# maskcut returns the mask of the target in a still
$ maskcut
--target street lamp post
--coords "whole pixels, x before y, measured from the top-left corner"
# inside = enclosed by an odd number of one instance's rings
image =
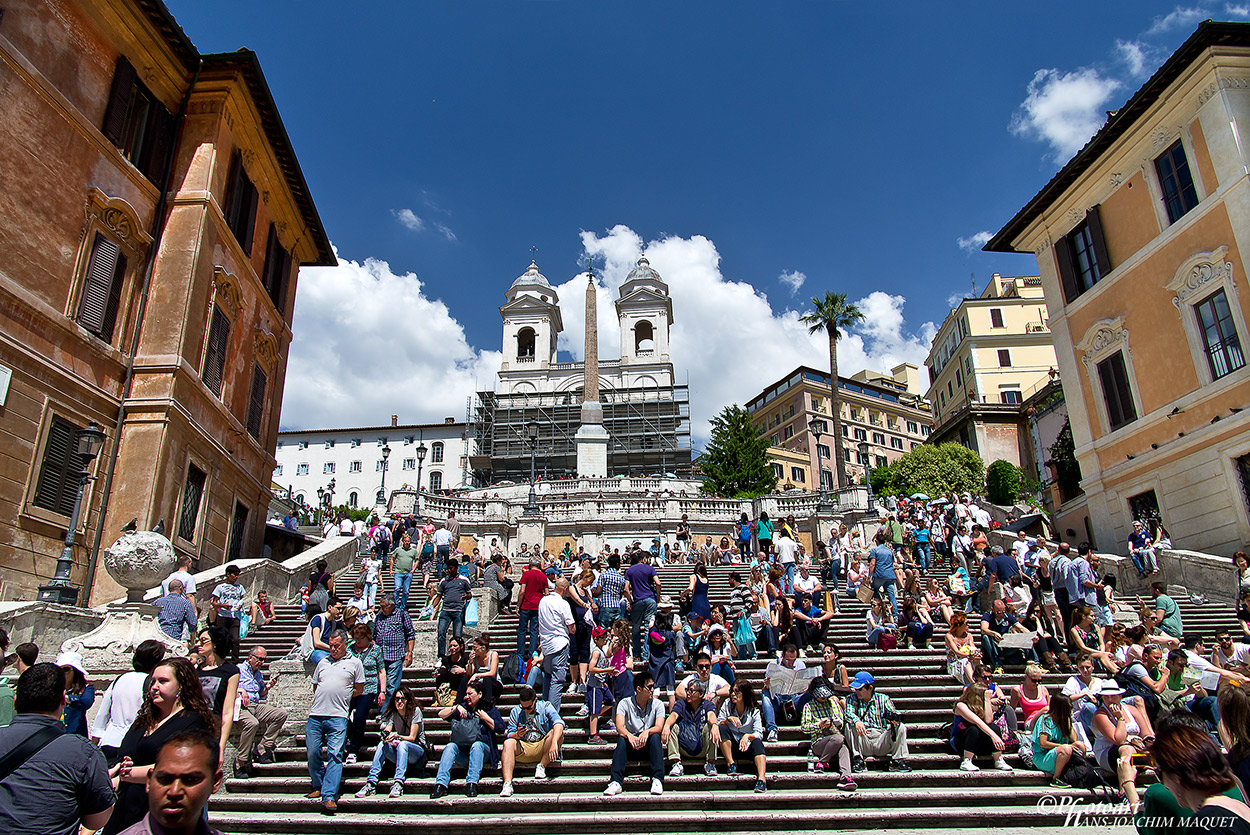
[[[323,521],[323,513],[326,502],[326,492],[324,488],[318,486],[317,493],[319,498],[316,517],[316,524],[321,525]]]
[[[530,448],[531,467],[529,496],[524,515],[529,516],[537,516],[541,513],[538,503],[536,491],[535,454],[540,427],[537,421],[531,421],[526,424],[526,438]]]
[[[382,448],[382,469],[381,486],[378,492],[376,505],[386,505],[385,478],[388,467],[388,461],[391,450],[388,444]]]
[[[874,503],[873,490],[871,483],[871,473],[868,467],[869,444],[865,441],[861,441],[857,448],[863,462],[865,474],[865,481],[867,486],[868,508],[868,512],[872,512]]]
[[[78,484],[63,548],[58,559],[54,577],[46,584],[39,588],[38,600],[69,605],[77,605],[79,590],[71,584],[71,572],[73,564],[73,549],[84,489],[92,479],[89,473],[90,464],[96,458],[105,439],[105,434],[94,421],[90,421],[87,428],[77,431],[77,450],[79,461]]]
[[[814,439],[817,482],[817,513],[827,513],[833,510],[827,494],[820,457],[819,445],[822,423],[818,418],[812,418],[808,424],[808,428]]]
[[[423,443],[419,443],[415,450],[418,468],[417,479],[417,489],[415,514],[418,518],[421,514],[420,500],[421,486],[421,478],[423,463],[427,453],[428,449]]]

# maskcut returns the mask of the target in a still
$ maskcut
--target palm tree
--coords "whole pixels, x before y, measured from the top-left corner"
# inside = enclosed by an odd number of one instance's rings
[[[831,428],[837,488],[845,487],[847,482],[840,413],[840,400],[838,380],[837,342],[846,330],[863,320],[864,314],[857,305],[848,301],[847,294],[828,291],[821,297],[812,297],[813,310],[800,317],[800,321],[809,326],[809,332],[814,334],[824,329],[828,336],[831,376]],[[819,452],[817,461],[819,473]]]

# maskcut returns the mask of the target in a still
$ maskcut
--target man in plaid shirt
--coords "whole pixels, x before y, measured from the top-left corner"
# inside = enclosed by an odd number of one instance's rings
[[[876,692],[874,676],[865,671],[860,671],[850,683],[855,695],[847,700],[847,719],[854,731],[856,756],[854,771],[865,771],[864,759],[868,757],[883,757],[889,760],[888,770],[892,772],[911,772],[906,760],[908,753],[906,727],[889,697]]]
[[[382,654],[386,669],[387,690],[384,711],[400,685],[404,666],[411,664],[415,638],[415,630],[408,612],[397,608],[394,594],[387,593],[380,599],[380,610],[374,621],[373,628],[374,639],[382,649]]]
[[[620,558],[616,553],[608,556],[608,568],[601,573],[592,592],[599,600],[599,609],[596,618],[600,625],[608,627],[616,618],[627,618],[628,584],[623,573],[619,570]]]

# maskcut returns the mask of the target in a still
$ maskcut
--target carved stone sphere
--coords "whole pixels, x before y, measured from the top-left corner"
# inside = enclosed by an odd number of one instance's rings
[[[110,576],[128,590],[128,600],[135,601],[141,600],[146,589],[156,586],[176,568],[176,554],[170,541],[161,534],[150,531],[140,531],[124,534],[105,552],[104,565]]]

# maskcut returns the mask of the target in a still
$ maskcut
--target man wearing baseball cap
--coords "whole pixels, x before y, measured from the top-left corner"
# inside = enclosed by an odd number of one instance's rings
[[[889,697],[876,691],[874,677],[866,671],[860,671],[852,680],[851,685],[854,695],[847,700],[847,716],[855,735],[854,747],[856,754],[854,771],[865,771],[865,760],[869,757],[888,758],[888,770],[892,772],[911,772],[906,760],[908,754],[907,729]]]

